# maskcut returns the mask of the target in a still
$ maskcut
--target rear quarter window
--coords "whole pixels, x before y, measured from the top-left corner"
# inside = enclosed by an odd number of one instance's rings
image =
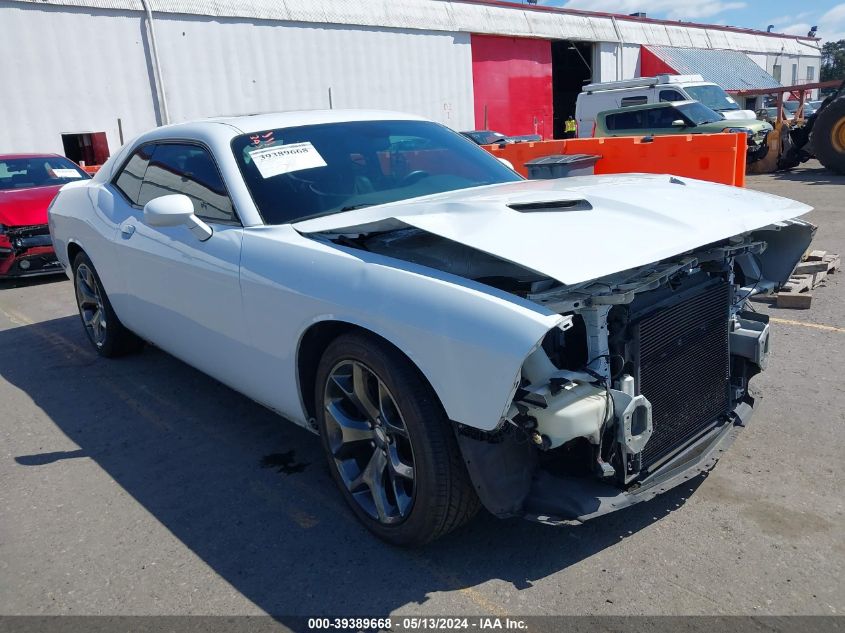
[[[113,183],[132,204],[138,204],[141,185],[152,154],[153,146],[147,145],[136,150],[127,162]]]

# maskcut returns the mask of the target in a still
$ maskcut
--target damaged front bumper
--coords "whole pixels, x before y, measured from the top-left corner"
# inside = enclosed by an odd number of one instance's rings
[[[518,517],[553,525],[577,524],[649,500],[713,468],[724,451],[732,444],[739,432],[750,420],[754,406],[754,399],[746,395],[725,418],[675,454],[655,471],[626,489],[589,476],[570,476],[558,474],[538,466],[531,442],[517,432],[506,432],[497,437],[475,437],[469,428],[458,426],[458,439],[467,466],[483,505],[498,518]]]
[[[748,422],[753,412],[754,398],[748,397],[734,408],[729,419],[711,430],[633,488],[625,491],[593,479],[557,476],[543,470],[537,472],[524,505],[524,517],[530,520],[553,525],[563,525],[583,522],[651,499],[713,468],[724,451],[733,443],[739,432]]]
[[[20,227],[9,227],[0,234],[0,278],[14,278],[61,273],[63,270],[55,254],[47,225]]]
[[[520,517],[551,524],[581,522],[652,498],[712,468],[753,412],[748,382],[766,367],[770,346],[769,317],[746,309],[748,298],[756,291],[777,287],[812,238],[813,226],[787,222],[768,233],[760,232],[597,282],[592,286],[546,290],[535,298],[565,317],[524,360],[511,403],[495,432],[483,432],[457,424],[458,442],[482,505],[497,517]]]

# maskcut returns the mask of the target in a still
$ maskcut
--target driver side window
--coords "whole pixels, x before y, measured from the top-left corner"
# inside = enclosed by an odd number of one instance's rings
[[[168,194],[183,194],[189,197],[193,203],[195,215],[208,221],[227,222],[237,222],[233,206],[213,158],[205,148],[196,145],[173,143],[162,143],[155,146],[141,184],[137,204],[141,207],[151,200]]]

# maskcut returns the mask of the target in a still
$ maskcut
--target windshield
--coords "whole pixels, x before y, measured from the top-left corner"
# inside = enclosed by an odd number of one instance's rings
[[[684,89],[691,98],[701,103],[709,108],[718,112],[733,110],[740,110],[739,106],[734,99],[727,94],[722,88],[713,84],[708,85],[690,86],[685,86]]]
[[[716,112],[700,103],[690,103],[676,106],[679,110],[696,125],[700,125],[720,121],[724,119],[722,115]]]
[[[0,158],[0,190],[7,190],[42,187],[61,185],[76,180],[90,178],[88,174],[71,161],[59,156],[36,156],[32,157],[10,158]]]
[[[505,166],[485,150],[459,134],[433,122],[396,120],[347,122],[277,129],[239,136],[232,141],[233,151],[246,184],[266,224],[282,224],[357,208],[483,185],[521,180],[520,176]]]

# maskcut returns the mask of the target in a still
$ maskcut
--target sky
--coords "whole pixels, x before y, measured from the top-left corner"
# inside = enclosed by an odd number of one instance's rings
[[[539,0],[539,4],[577,9],[615,12],[627,14],[644,10],[648,17],[728,25],[765,30],[770,23],[774,25],[774,31],[805,36],[813,25],[818,25],[818,35],[823,41],[845,39],[845,3],[834,0],[719,0]]]

